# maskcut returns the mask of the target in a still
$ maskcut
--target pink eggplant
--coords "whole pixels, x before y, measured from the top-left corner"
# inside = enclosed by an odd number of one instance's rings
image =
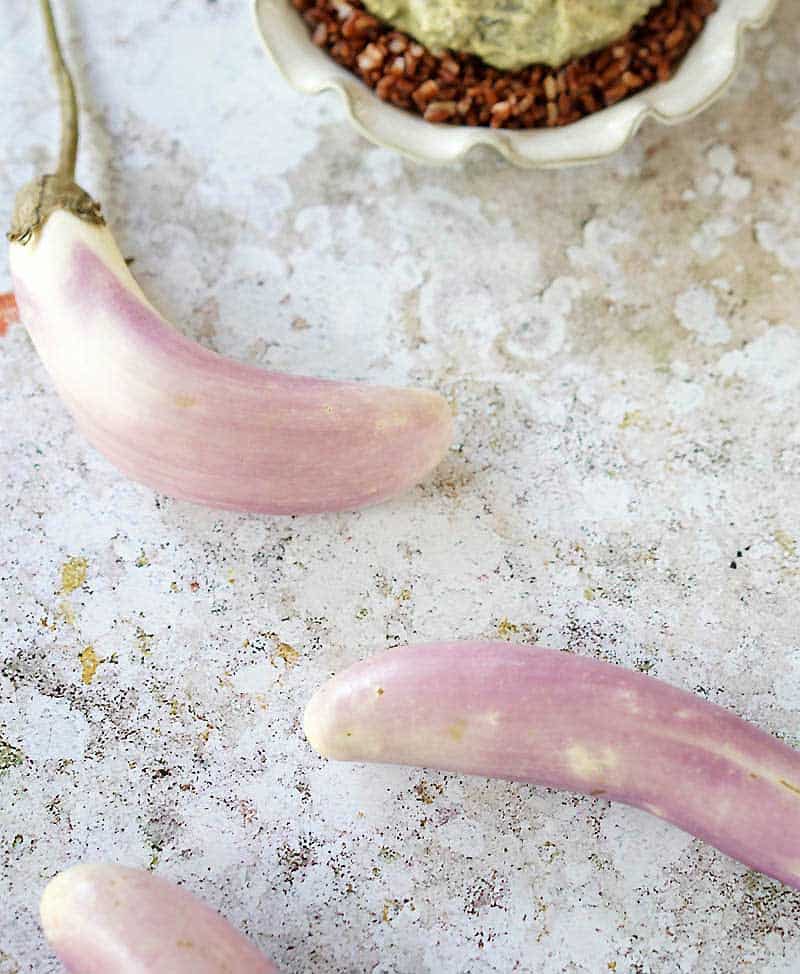
[[[60,873],[47,886],[41,900],[41,921],[46,938],[68,970],[77,974],[255,974],[277,974],[277,968],[258,951],[255,946],[218,914],[186,891],[147,872],[113,865],[80,865]]]
[[[731,857],[794,888],[800,888],[800,753],[730,712],[652,677],[593,659],[528,646],[486,642],[454,642],[397,648],[352,666],[319,689],[307,705],[304,732],[319,753],[338,760],[400,764],[523,781],[609,799],[641,808],[708,842]]]
[[[74,182],[78,140],[78,110],[73,82],[64,61],[49,0],[40,0],[62,107],[62,142],[58,169],[21,189],[12,216],[9,257],[19,313],[58,391],[88,440],[128,477],[172,496],[213,507],[272,514],[297,514],[349,510],[371,505],[406,491],[429,474],[450,447],[452,412],[442,396],[432,391],[385,387],[283,374],[226,359],[178,332],[150,303],[133,277],[101,213],[100,205]]]

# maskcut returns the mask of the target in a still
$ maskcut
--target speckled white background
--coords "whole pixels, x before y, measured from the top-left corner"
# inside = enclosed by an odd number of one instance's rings
[[[635,666],[724,704],[791,742],[800,744],[800,317],[800,29],[792,0],[750,44],[747,63],[730,95],[701,118],[674,131],[649,125],[621,157],[584,171],[519,173],[486,153],[450,171],[425,170],[367,144],[351,131],[334,96],[308,99],[290,91],[260,53],[244,0],[70,2],[57,4],[85,107],[80,179],[101,201],[144,289],[191,335],[229,356],[305,373],[435,386],[458,408],[457,440],[436,477],[398,501],[355,515],[274,520],[199,510],[128,483],[76,433],[20,325],[0,339],[0,974],[57,971],[35,921],[38,894],[53,872],[80,859],[111,859],[155,869],[188,884],[242,926],[286,972],[486,974],[718,974],[800,970],[800,895],[756,875],[663,823],[623,807],[517,785],[414,771],[326,765],[304,743],[299,716],[312,687],[353,660],[397,642],[459,636],[534,641]],[[0,11],[0,222],[7,223],[14,189],[52,161],[57,119],[37,20],[29,0],[5,0]]]

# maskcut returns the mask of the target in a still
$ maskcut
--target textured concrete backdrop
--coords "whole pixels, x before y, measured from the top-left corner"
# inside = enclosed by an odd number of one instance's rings
[[[299,718],[312,687],[353,660],[397,642],[459,636],[532,641],[640,668],[731,708],[792,743],[800,743],[800,319],[800,28],[792,0],[749,44],[747,63],[730,95],[694,122],[670,131],[651,125],[615,160],[583,171],[519,173],[487,153],[447,172],[420,168],[365,143],[349,127],[336,97],[305,98],[289,90],[260,52],[245,1],[58,3],[85,108],[79,177],[101,200],[144,289],[189,334],[226,355],[285,370],[439,388],[457,409],[457,441],[437,475],[401,499],[358,515],[277,519],[211,512],[161,497],[126,481],[77,434],[20,325],[0,337],[0,616],[0,974],[56,972],[35,920],[38,894],[54,871],[80,860],[115,859],[183,880],[245,929],[285,971],[390,974],[657,974],[800,970],[800,895],[759,876],[670,827],[627,808],[523,786],[409,770],[327,766],[304,742]],[[0,11],[0,222],[7,223],[14,189],[54,159],[56,100],[42,60],[41,29],[30,0],[5,0]]]

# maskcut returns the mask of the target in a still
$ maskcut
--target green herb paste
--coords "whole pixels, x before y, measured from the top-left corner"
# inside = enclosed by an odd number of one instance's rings
[[[503,69],[514,69],[533,63],[544,63],[555,66],[604,46],[625,34],[659,0],[365,0],[366,5],[373,14],[414,37],[428,48],[437,52],[447,48],[474,53],[493,66]]]

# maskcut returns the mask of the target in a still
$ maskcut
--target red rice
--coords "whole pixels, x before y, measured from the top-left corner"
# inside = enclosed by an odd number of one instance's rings
[[[312,41],[373,88],[381,99],[419,114],[429,122],[504,127],[513,129],[561,126],[613,104],[654,83],[670,78],[716,6],[716,0],[664,0],[624,36],[609,46],[556,68],[536,64],[514,71],[495,69],[472,54],[450,51],[437,55],[369,13],[359,0],[291,0],[310,28]]]

